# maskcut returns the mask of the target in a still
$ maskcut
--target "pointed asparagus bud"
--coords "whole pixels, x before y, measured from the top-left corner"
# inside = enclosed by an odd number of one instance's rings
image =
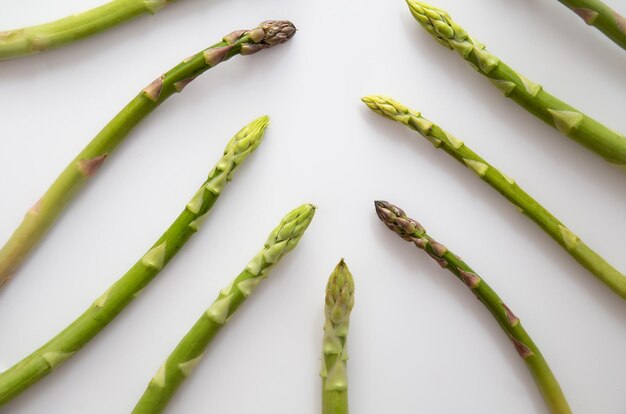
[[[342,259],[331,274],[326,287],[323,351],[321,375],[323,384],[323,413],[328,414],[342,412],[347,412],[348,401],[347,392],[348,385],[347,374],[347,362],[348,356],[346,343],[349,329],[350,315],[354,305],[354,283],[352,275],[343,259]]]
[[[242,129],[230,140],[225,149],[223,155],[209,175],[209,180],[204,188],[215,194],[221,194],[227,182],[231,181],[235,171],[239,166],[260,144],[264,135],[265,130],[269,124],[269,117],[263,116],[256,119]],[[197,203],[197,207],[202,202],[204,195],[203,189],[197,193],[188,207],[193,211],[193,205]]]
[[[264,255],[267,263],[276,263],[286,254],[295,248],[313,219],[316,209],[315,205],[309,204],[305,204],[289,212],[283,219],[276,229],[269,236],[264,248],[265,253]]]
[[[242,55],[248,55],[253,54],[259,51],[273,46],[284,43],[293,37],[296,32],[296,28],[291,22],[284,20],[271,20],[263,22],[255,29],[248,31],[238,31],[233,33],[225,38],[226,42],[231,42],[233,37],[240,36],[248,36],[250,41],[243,44],[241,48]]]
[[[313,219],[316,208],[313,204],[305,204],[288,213],[282,220],[278,226],[274,229],[268,238],[262,250],[251,260],[246,269],[250,273],[256,276],[264,276],[269,269],[278,262],[288,253],[295,248]]]
[[[421,113],[414,111],[397,101],[389,97],[372,95],[361,99],[373,111],[390,119],[404,124],[420,133],[432,142],[435,146],[440,147],[431,138],[431,132],[433,127],[433,123],[422,117]],[[437,139],[440,144],[442,140]]]
[[[378,216],[385,225],[404,239],[412,242],[425,236],[425,230],[418,222],[408,217],[404,211],[398,207],[385,201],[375,201],[375,208]]]

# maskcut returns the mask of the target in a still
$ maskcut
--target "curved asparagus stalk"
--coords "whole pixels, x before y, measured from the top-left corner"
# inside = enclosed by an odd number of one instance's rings
[[[0,373],[0,406],[15,397],[31,385],[50,373],[56,368],[70,358],[111,322],[159,273],[194,233],[198,231],[201,221],[212,207],[232,177],[235,170],[260,143],[265,129],[269,121],[267,117],[261,117],[242,129],[228,144],[223,155],[198,191],[187,205],[185,209],[158,240],[139,261],[88,308],[83,314],[51,340],[8,370]]]
[[[211,341],[246,299],[269,274],[270,270],[289,252],[295,248],[314,217],[315,207],[309,204],[305,204],[288,213],[270,235],[262,250],[251,260],[247,266],[231,284],[221,291],[218,297],[183,338],[154,376],[132,412],[136,414],[153,414],[162,412],[179,387],[201,360]]]
[[[626,300],[626,276],[613,267],[603,258],[586,245],[583,241],[547,210],[522,189],[515,181],[498,170],[474,152],[461,141],[428,120],[422,117],[420,113],[412,110],[390,98],[378,96],[371,96],[362,99],[374,111],[386,117],[399,122],[418,132],[432,143],[436,148],[440,148],[474,172],[483,180],[518,208],[538,225],[570,254],[577,261],[622,298]]]
[[[0,32],[0,60],[4,60],[37,53],[62,46],[101,32],[143,14],[154,14],[174,0],[114,0],[99,7],[44,24],[8,31]]]
[[[139,122],[174,93],[179,92],[195,78],[205,71],[238,54],[247,55],[286,41],[294,35],[295,27],[289,21],[267,21],[255,29],[247,31],[237,31],[225,36],[221,42],[185,60],[151,83],[123,109],[109,123],[65,169],[43,196],[26,214],[22,222],[0,251],[0,286],[6,283],[15,272],[21,263],[53,223],[65,206],[84,184],[94,175],[101,165]]]
[[[622,48],[626,50],[626,19],[621,15],[599,0],[558,0],[564,5],[573,11],[589,25],[594,27],[600,31],[606,36]]]
[[[626,167],[626,137],[610,129],[543,90],[542,86],[527,79],[486,50],[484,46],[473,39],[459,26],[454,22],[446,12],[415,0],[406,0],[415,19],[442,45],[457,52],[461,56],[481,74],[485,76],[507,96],[529,112],[555,128],[564,135],[576,141],[604,158],[609,162]]]
[[[348,357],[347,346],[347,340],[351,311],[354,305],[354,283],[352,275],[343,259],[336,267],[330,277],[326,288],[324,333],[323,346],[322,366],[320,374],[322,378],[322,414],[348,414],[348,392],[347,369],[346,365]]]
[[[413,242],[418,248],[422,249],[438,263],[441,267],[449,270],[470,289],[490,312],[513,343],[515,348],[531,373],[551,413],[556,414],[569,414],[571,411],[560,386],[538,348],[522,326],[520,321],[483,279],[463,261],[442,244],[437,242],[427,234],[426,230],[416,221],[407,217],[403,210],[384,201],[375,201],[377,215],[389,229],[393,231],[406,241]]]

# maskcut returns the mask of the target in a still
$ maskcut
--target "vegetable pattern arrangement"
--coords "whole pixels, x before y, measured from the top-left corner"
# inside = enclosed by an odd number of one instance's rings
[[[418,112],[412,110],[390,98],[379,96],[370,96],[362,99],[370,109],[388,118],[399,122],[418,132],[432,143],[435,147],[443,150],[476,174],[480,178],[501,194],[521,211],[531,219],[567,251],[571,256],[623,299],[626,299],[626,276],[613,267],[604,259],[585,244],[580,238],[529,195],[511,178],[502,173],[473,151],[463,142],[425,118]]]
[[[292,23],[285,21],[267,21],[259,25],[256,29],[235,31],[224,37],[222,41],[185,60],[152,82],[115,116],[109,123],[65,169],[43,196],[26,214],[22,222],[0,251],[0,286],[4,285],[17,270],[22,262],[54,222],[67,204],[79,190],[98,170],[104,162],[137,124],[173,94],[181,91],[199,75],[238,54],[249,55],[289,40],[295,33],[295,28]]]
[[[205,181],[175,221],[134,265],[73,322],[44,345],[0,375],[0,406],[10,401],[71,358],[99,333],[137,297],[199,229],[236,170],[261,143],[270,118],[263,116],[250,123],[233,137]],[[235,31],[227,35],[218,43],[186,59],[153,81],[119,112],[65,169],[44,195],[27,213],[23,221],[0,251],[0,288],[6,283],[80,189],[142,120],[172,95],[181,91],[199,75],[236,55],[249,55],[288,41],[296,32],[295,26],[287,20],[264,21],[256,29]],[[156,372],[133,410],[135,414],[162,413],[179,388],[201,361],[213,339],[285,255],[295,248],[313,220],[317,208],[311,204],[305,204],[288,213],[272,232],[261,250],[203,313]],[[470,36],[442,10],[415,0],[405,0],[415,18],[440,44],[458,53],[508,97],[537,117],[614,164],[626,167],[626,138],[544,91],[542,87],[517,73]],[[411,109],[387,97],[369,96],[362,99],[369,108],[416,131],[474,172],[536,223],[576,260],[622,298],[626,300],[626,277],[590,248],[577,236],[519,186],[456,138]],[[375,201],[376,216],[391,230],[426,253],[465,284],[494,317],[529,370],[550,412],[554,414],[571,414],[571,409],[559,384],[539,349],[522,326],[520,320],[482,278],[459,257],[428,235],[425,229],[398,207],[384,201]],[[153,14],[177,0],[113,0],[102,6],[49,23],[0,33],[0,61],[53,49],[101,32],[144,14]],[[321,362],[321,410],[323,414],[348,414],[347,341],[355,291],[353,276],[342,258],[326,284]],[[626,50],[626,19],[598,0],[558,0],[621,47]]]
[[[314,217],[315,207],[309,204],[305,204],[288,213],[270,235],[262,250],[250,261],[246,267],[234,281],[220,292],[219,296],[203,314],[176,347],[152,379],[143,395],[133,410],[133,414],[149,414],[162,412],[176,391],[202,358],[211,341],[230,319],[247,298],[252,294],[263,280],[267,278],[272,268],[288,253],[295,248]]]
[[[70,358],[109,324],[128,304],[132,302],[157,275],[200,227],[202,222],[221,194],[237,168],[259,145],[269,121],[268,117],[261,117],[242,129],[228,144],[223,155],[210,173],[208,177],[178,217],[159,239],[135,265],[105,292],[80,316],[66,328],[40,348],[4,372],[0,373],[0,406],[18,395],[30,386],[52,372],[56,368]]]
[[[576,141],[601,156],[609,162],[626,167],[626,136],[616,132],[546,92],[542,86],[528,79],[508,66],[497,57],[486,50],[485,46],[468,35],[466,31],[453,21],[445,11],[414,0],[407,0],[411,12],[415,18],[441,45],[456,52],[481,74],[488,78],[492,84],[523,108],[559,131],[564,135]]]

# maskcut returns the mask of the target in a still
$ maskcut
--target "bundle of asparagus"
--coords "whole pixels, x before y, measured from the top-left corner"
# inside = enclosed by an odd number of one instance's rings
[[[233,137],[226,147],[223,155],[211,171],[208,177],[178,217],[141,259],[134,265],[80,316],[66,328],[48,342],[18,363],[0,374],[0,406],[7,402],[41,379],[70,358],[109,324],[159,273],[200,227],[202,221],[213,206],[238,167],[259,145],[269,121],[268,117],[261,117],[249,124]]]
[[[105,127],[65,169],[43,196],[26,214],[22,222],[0,251],[0,287],[7,282],[22,262],[53,223],[67,204],[80,189],[95,173],[135,126],[174,93],[182,91],[191,81],[207,70],[237,55],[249,55],[289,40],[295,33],[295,28],[290,21],[265,21],[254,30],[238,30],[224,37],[222,41],[188,58],[152,82],[144,89],[109,122]]]
[[[288,253],[295,248],[314,217],[315,207],[309,204],[305,204],[288,213],[270,235],[262,250],[250,261],[246,267],[233,282],[220,292],[219,296],[203,314],[176,347],[154,376],[132,412],[136,414],[153,414],[162,412],[179,387],[201,360],[211,341],[242,304],[268,275],[272,268]]]
[[[506,198],[537,224],[558,243],[578,262],[622,298],[626,300],[626,276],[613,267],[604,259],[589,247],[567,227],[522,189],[513,179],[502,173],[473,151],[460,140],[425,118],[421,114],[390,98],[381,96],[369,96],[362,99],[367,106],[375,112],[388,118],[399,122],[418,132],[432,143],[436,148],[440,148],[474,172],[484,181]]]

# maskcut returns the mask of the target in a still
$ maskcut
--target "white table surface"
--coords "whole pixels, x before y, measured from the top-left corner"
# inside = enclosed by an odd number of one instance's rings
[[[290,43],[248,58],[238,57],[202,76],[181,94],[170,99],[140,125],[69,208],[13,280],[0,293],[0,365],[5,369],[38,347],[73,320],[134,263],[179,213],[233,134],[253,118],[267,113],[273,118],[264,143],[244,165],[214,209],[208,223],[139,298],[77,356],[5,407],[6,413],[128,413],[163,360],[222,287],[237,275],[286,212],[305,201],[319,205],[318,215],[299,246],[279,267],[213,343],[206,357],[172,400],[168,413],[320,413],[319,367],[325,281],[339,258],[345,257],[356,279],[356,304],[351,321],[349,374],[351,412],[358,414],[467,413],[522,414],[547,412],[530,375],[495,321],[466,288],[422,253],[387,230],[374,215],[372,200],[384,198],[401,206],[480,273],[519,316],[549,362],[576,413],[617,414],[626,411],[626,305],[573,260],[542,231],[467,170],[407,129],[370,112],[358,99],[365,94],[387,94],[423,112],[516,180],[617,268],[626,269],[626,176],[620,171],[517,108],[452,53],[439,46],[416,24],[402,1],[350,0],[185,0],[152,17],[144,17],[86,41],[38,56],[0,63],[0,214],[0,239],[7,239],[24,214],[74,155],[147,83],[188,55],[214,43],[234,29],[249,28],[266,19],[289,18],[300,30]],[[499,58],[563,99],[617,130],[626,131],[626,54],[554,0],[437,1]],[[98,5],[101,0],[0,0],[0,27],[6,29],[43,22]],[[610,5],[626,10],[619,0],[605,0]]]

